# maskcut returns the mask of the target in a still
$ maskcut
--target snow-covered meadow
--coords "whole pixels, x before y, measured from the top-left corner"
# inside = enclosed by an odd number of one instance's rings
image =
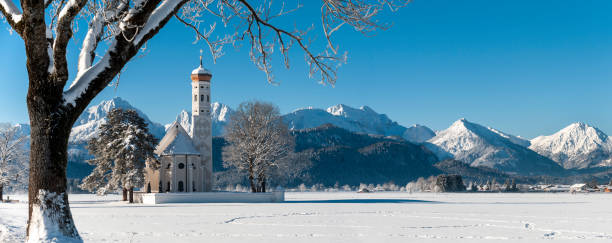
[[[79,194],[70,195],[73,216],[82,237],[86,242],[348,242],[489,242],[495,240],[505,240],[527,242],[566,240],[586,242],[601,241],[612,241],[612,206],[612,194],[526,193],[464,193],[444,194],[426,193],[412,194],[401,192],[363,194],[352,192],[292,192],[286,194],[286,203],[241,204],[237,203],[193,204],[166,204],[160,205],[126,204],[119,201],[119,196],[113,195],[103,197]],[[27,203],[0,204],[0,242],[23,242]],[[26,196],[10,196],[16,199],[24,199]]]

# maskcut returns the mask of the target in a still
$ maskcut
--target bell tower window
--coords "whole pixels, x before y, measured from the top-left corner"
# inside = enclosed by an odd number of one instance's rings
[[[204,101],[204,95],[201,95],[200,100],[200,101]]]
[[[194,101],[197,101],[197,95],[194,95]]]

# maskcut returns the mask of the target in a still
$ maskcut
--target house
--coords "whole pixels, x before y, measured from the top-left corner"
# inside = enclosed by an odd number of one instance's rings
[[[587,192],[588,190],[588,186],[586,184],[582,183],[578,184],[575,184],[571,186],[570,187],[570,191],[571,193],[580,192]]]

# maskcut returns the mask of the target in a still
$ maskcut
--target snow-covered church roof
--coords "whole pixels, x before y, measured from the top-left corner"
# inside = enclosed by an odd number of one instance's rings
[[[155,151],[158,156],[167,155],[199,155],[200,153],[194,146],[191,138],[180,124],[174,121],[170,126],[165,135],[160,142]]]
[[[195,75],[212,75],[212,73],[207,69],[202,67],[202,65],[200,65],[200,66],[192,71],[192,74]]]

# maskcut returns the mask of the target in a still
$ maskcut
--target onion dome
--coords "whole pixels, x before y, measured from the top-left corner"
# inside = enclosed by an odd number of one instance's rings
[[[202,57],[200,54],[200,66],[192,71],[191,76],[192,81],[196,82],[199,81],[206,81],[210,82],[211,78],[212,78],[212,74],[208,69],[204,68],[203,69],[202,61]]]

